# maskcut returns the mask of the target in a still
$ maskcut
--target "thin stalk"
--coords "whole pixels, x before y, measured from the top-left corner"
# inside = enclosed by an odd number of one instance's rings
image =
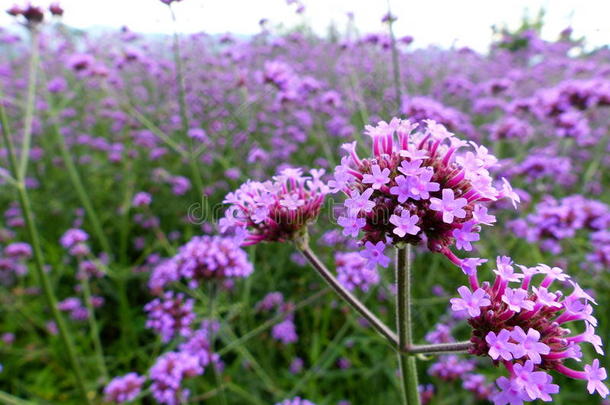
[[[7,405],[32,405],[35,403],[25,400],[19,398],[2,391],[0,391],[0,402]]]
[[[24,181],[26,172],[18,179],[18,183],[16,187],[20,206],[23,213],[28,237],[33,249],[34,267],[38,277],[42,285],[43,292],[52,316],[58,328],[61,341],[65,347],[79,389],[86,404],[92,404],[87,391],[83,373],[80,365],[77,359],[76,352],[71,334],[57,306],[57,299],[55,295],[49,278],[47,274],[44,270],[44,260],[38,232],[34,222],[33,213]],[[18,167],[11,136],[9,131],[8,122],[2,103],[0,103],[0,123],[2,135],[9,154],[9,164],[14,175],[19,171]],[[33,108],[29,108],[25,110],[33,114]],[[26,121],[33,118],[24,117]]]
[[[68,147],[64,137],[56,124],[53,124],[53,131],[60,149],[63,161],[74,188],[80,201],[83,206],[91,224],[95,235],[104,251],[111,255],[112,251],[109,242],[104,232],[98,215],[85,188],[80,175]]]
[[[224,391],[223,384],[220,372],[217,368],[216,364],[213,361],[212,366],[213,372],[219,394],[218,398],[221,405],[227,405],[226,395]],[[215,282],[211,282],[209,286],[209,316],[210,320],[213,320],[215,316],[215,308],[217,296],[217,286]],[[213,328],[210,328],[208,332],[209,332],[210,336],[210,345],[214,345],[215,336]]]
[[[182,60],[180,50],[180,43],[178,33],[176,29],[177,21],[174,11],[170,3],[168,6],[170,11],[174,27],[174,33],[173,37],[174,43],[174,59],[176,70],[176,79],[178,86],[178,91],[179,95],[178,100],[183,132],[189,144],[189,166],[191,170],[194,183],[197,190],[198,197],[201,197],[203,192],[203,183],[198,164],[196,150],[192,139],[188,135],[188,131],[190,127],[188,117],[186,102],[186,93],[184,81],[184,76]]]
[[[399,347],[404,348],[410,348],[413,342],[412,331],[411,302],[411,245],[396,248],[396,265],[395,269],[397,288],[396,302],[397,324]],[[420,405],[420,398],[418,388],[418,380],[416,364],[416,358],[412,355],[403,352],[399,352],[398,357],[400,368],[401,383],[404,393],[405,405]]]
[[[360,301],[337,280],[334,276],[319,259],[316,254],[312,251],[307,242],[302,241],[296,245],[299,250],[314,268],[318,273],[335,292],[356,311],[367,320],[376,331],[386,338],[389,343],[395,348],[398,346],[398,339],[395,333],[379,319]]]
[[[104,382],[108,381],[108,374],[101,342],[98,324],[95,314],[95,309],[92,303],[89,279],[88,274],[84,274],[81,280],[81,284],[85,305],[89,313],[88,320],[91,338],[93,341],[95,354],[100,372]]]
[[[388,22],[389,32],[391,43],[392,64],[393,76],[395,91],[395,96],[396,108],[400,114],[400,109],[402,101],[402,96],[400,76],[400,69],[398,53],[395,36],[393,31],[393,27],[394,19],[391,13],[390,4],[390,0],[388,0]]]
[[[30,27],[31,41],[31,53],[29,61],[28,74],[28,84],[23,131],[23,138],[21,148],[21,155],[18,170],[12,174],[20,181],[24,180],[26,174],[31,144],[32,132],[32,126],[34,114],[34,109],[36,93],[36,87],[39,58],[39,53],[38,32],[36,26]]]
[[[413,345],[404,349],[404,353],[415,354],[428,354],[451,353],[467,353],[473,345],[470,341],[463,341],[465,342],[444,343],[440,344],[422,345]]]

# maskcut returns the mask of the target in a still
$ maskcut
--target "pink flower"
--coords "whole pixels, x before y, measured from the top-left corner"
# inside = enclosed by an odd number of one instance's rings
[[[394,215],[390,216],[390,222],[396,226],[393,231],[396,234],[401,237],[405,236],[405,234],[416,235],[420,231],[420,227],[416,226],[417,222],[419,221],[419,217],[416,215],[410,215],[409,211],[403,210],[400,216]]]
[[[385,243],[380,241],[375,244],[368,242],[365,243],[365,250],[360,252],[361,256],[368,260],[368,267],[371,268],[378,264],[383,267],[387,267],[390,262],[390,258],[384,254],[385,248]]]
[[[479,288],[473,293],[467,286],[462,286],[457,289],[461,297],[462,298],[452,298],[450,301],[452,305],[452,309],[455,311],[467,310],[469,315],[473,317],[479,316],[481,313],[481,308],[489,306],[491,302],[488,298],[487,293],[483,290]]]
[[[384,185],[390,182],[389,173],[390,175],[390,171],[387,167],[381,170],[379,165],[373,165],[371,169],[372,169],[372,174],[365,174],[362,181],[364,183],[371,183],[373,189],[380,189]]]
[[[442,199],[434,198],[430,198],[430,209],[442,212],[443,220],[445,223],[452,224],[454,217],[461,218],[465,218],[466,212],[462,208],[467,204],[467,200],[463,198],[454,199],[454,190],[446,188],[442,190]]]

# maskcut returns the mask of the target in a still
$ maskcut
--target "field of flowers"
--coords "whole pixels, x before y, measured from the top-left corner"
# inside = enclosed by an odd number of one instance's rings
[[[345,31],[320,38],[305,28],[281,30],[262,20],[260,33],[248,38],[199,34],[151,38],[126,29],[93,36],[62,25],[60,5],[44,9],[28,5],[9,8],[15,26],[0,29],[0,203],[3,221],[0,227],[0,402],[8,404],[279,404],[283,405],[478,404],[515,405],[545,401],[557,404],[608,404],[604,352],[610,339],[610,49],[586,50],[567,28],[552,42],[541,40],[534,23],[514,32],[500,32],[487,55],[468,49],[417,48],[412,37],[393,37],[394,16],[385,15],[386,33],[363,34],[349,21]],[[172,19],[172,0],[164,0]]]

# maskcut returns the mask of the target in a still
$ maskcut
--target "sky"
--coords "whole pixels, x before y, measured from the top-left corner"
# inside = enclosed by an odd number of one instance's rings
[[[542,6],[547,11],[543,38],[554,39],[563,28],[569,25],[574,29],[574,35],[586,36],[589,46],[598,46],[610,43],[610,2],[606,0],[390,0],[391,12],[398,17],[394,30],[398,36],[410,35],[415,38],[414,46],[423,47],[428,45],[451,46],[467,46],[484,52],[491,39],[491,26],[506,24],[510,27],[517,27],[527,9],[534,16]],[[296,15],[294,6],[287,6],[285,0],[184,0],[174,5],[180,31],[187,33],[204,31],[212,34],[229,32],[246,36],[259,31],[258,21],[265,17],[272,23],[281,23],[289,27],[306,21],[315,31],[324,34],[332,21],[341,29],[346,25],[348,12],[353,12],[356,25],[361,32],[379,32],[387,30],[380,22],[381,18],[387,11],[387,0],[302,0],[306,7],[304,15]],[[173,28],[167,7],[158,0],[59,0],[65,10],[64,23],[78,28],[127,26],[134,31],[146,33],[171,33]],[[12,19],[4,13],[0,13],[0,26],[7,26]],[[0,0],[0,5],[23,4],[24,0]],[[32,0],[33,4],[48,5],[52,0]]]

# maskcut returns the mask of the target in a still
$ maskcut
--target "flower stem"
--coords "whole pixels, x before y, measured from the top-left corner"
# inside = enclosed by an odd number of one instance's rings
[[[32,134],[32,125],[34,116],[34,112],[39,55],[39,49],[38,32],[36,26],[30,27],[31,45],[31,54],[29,59],[28,76],[28,83],[23,130],[23,137],[21,147],[21,154],[18,168],[13,174],[19,182],[25,179],[29,158]]]
[[[396,268],[395,266],[397,289],[396,302],[397,324],[399,347],[404,348],[410,348],[413,342],[412,333],[411,304],[411,245],[396,248]],[[416,364],[416,360],[413,355],[398,351],[398,357],[400,368],[401,381],[404,394],[405,405],[420,405],[420,400],[418,386],[418,380]]]
[[[9,162],[13,175],[17,177],[16,187],[20,206],[24,217],[28,237],[33,250],[34,267],[42,286],[43,292],[52,316],[58,328],[60,337],[63,343],[73,371],[76,378],[77,385],[86,404],[92,404],[87,392],[83,373],[77,358],[71,334],[57,306],[57,299],[55,295],[49,278],[44,269],[44,260],[38,232],[34,222],[33,213],[25,184],[26,170],[20,174],[20,167],[17,161],[5,111],[1,102],[0,104],[0,126],[3,138],[9,154]],[[33,106],[26,108],[26,114],[33,115]],[[25,122],[31,121],[33,117],[26,115]],[[28,102],[34,103],[34,97],[28,97]],[[27,130],[23,137],[29,138],[28,132],[32,132]],[[35,65],[31,63],[30,68]],[[25,167],[27,169],[27,161]]]
[[[56,123],[53,123],[53,130],[56,140],[59,145],[63,161],[74,188],[88,216],[95,235],[103,250],[109,254],[112,254],[110,244],[103,230],[100,220],[83,183],[73,158],[70,154],[67,144]]]
[[[399,58],[395,35],[393,29],[394,18],[391,13],[390,0],[387,1],[388,7],[388,26],[391,43],[392,66],[395,91],[395,98],[396,108],[399,115],[400,111],[402,102],[402,92],[401,87]]]
[[[174,27],[173,44],[173,50],[174,62],[176,70],[176,80],[178,87],[178,98],[182,129],[189,145],[189,164],[198,197],[203,197],[203,181],[197,160],[196,149],[191,138],[187,135],[190,128],[186,102],[186,93],[183,64],[180,49],[180,42],[178,32],[176,29],[177,21],[175,13],[170,3],[168,5],[171,15]]]
[[[338,281],[319,259],[315,253],[311,249],[306,241],[301,241],[296,243],[298,249],[330,287],[345,301],[355,310],[369,322],[376,331],[386,338],[393,347],[397,347],[398,339],[395,333],[379,319],[360,301]]]
[[[473,345],[469,340],[464,342],[444,343],[439,344],[423,345],[412,345],[403,349],[403,352],[410,354],[427,354],[450,353],[467,353]]]
[[[85,305],[89,313],[88,320],[91,338],[92,338],[98,365],[102,378],[104,382],[108,381],[108,374],[103,352],[103,350],[100,338],[99,329],[95,313],[95,309],[92,303],[89,279],[88,274],[82,274],[81,284]]]

